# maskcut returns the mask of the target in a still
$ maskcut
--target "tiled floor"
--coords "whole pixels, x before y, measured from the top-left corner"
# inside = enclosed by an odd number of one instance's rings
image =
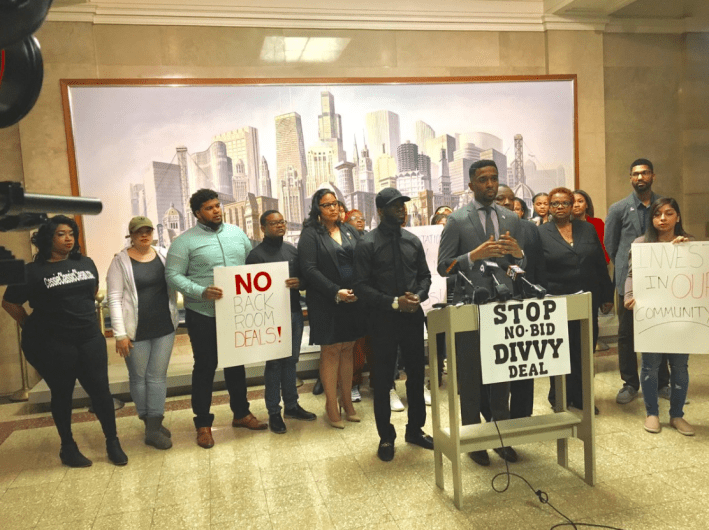
[[[515,477],[506,493],[496,493],[491,487],[491,477],[504,470],[504,463],[491,451],[492,467],[481,468],[464,458],[464,510],[458,511],[452,504],[450,464],[446,464],[446,491],[439,491],[434,482],[433,453],[402,442],[406,413],[391,414],[400,436],[394,462],[382,463],[376,457],[377,438],[370,394],[365,387],[364,400],[358,407],[363,423],[348,423],[344,430],[331,429],[323,420],[324,396],[311,395],[312,380],[301,388],[301,405],[319,415],[317,422],[286,421],[289,431],[284,435],[233,429],[223,393],[215,407],[215,448],[206,451],[196,446],[188,399],[172,398],[165,422],[173,432],[174,448],[163,452],[143,445],[141,424],[129,403],[118,417],[119,436],[131,462],[121,469],[108,464],[98,423],[83,411],[76,411],[75,436],[84,454],[95,461],[90,469],[63,468],[58,460],[59,440],[45,413],[33,413],[24,405],[0,405],[0,480],[0,528],[9,530],[26,528],[107,529],[179,528],[302,529],[547,529],[563,520],[548,506],[542,505],[532,491]],[[709,485],[705,471],[709,460],[709,357],[691,356],[689,404],[685,416],[698,430],[695,438],[684,437],[667,426],[668,401],[661,401],[662,434],[652,435],[643,431],[644,408],[641,399],[621,407],[613,401],[619,387],[616,362],[613,355],[597,355],[596,395],[601,414],[597,419],[597,456],[598,484],[592,488],[583,483],[581,443],[571,441],[571,472],[556,465],[554,443],[516,447],[522,460],[509,468],[549,494],[549,502],[573,520],[627,529],[706,529],[709,518]],[[547,380],[539,380],[536,391],[536,412],[546,412]],[[252,391],[252,412],[265,419],[265,407],[258,387]],[[404,395],[404,383],[398,382],[400,394]],[[503,486],[503,476],[495,484]]]

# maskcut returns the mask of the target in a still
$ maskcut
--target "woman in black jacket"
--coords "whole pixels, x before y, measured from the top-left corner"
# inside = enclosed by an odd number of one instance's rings
[[[360,421],[351,400],[351,392],[354,342],[365,334],[360,305],[352,292],[354,248],[359,237],[357,230],[345,223],[340,222],[337,198],[332,190],[322,188],[314,194],[310,213],[304,224],[298,246],[301,273],[307,281],[306,299],[308,310],[310,330],[310,343],[321,345],[320,374],[326,397],[326,419],[334,428],[345,428],[339,409],[344,407],[346,419],[350,421]],[[341,400],[338,407],[337,390],[338,379],[341,387]]]
[[[590,223],[573,219],[571,215],[574,198],[573,192],[566,188],[555,188],[550,193],[550,216],[552,221],[539,226],[539,232],[545,257],[548,293],[554,295],[565,295],[583,291],[591,292],[593,300],[593,343],[594,351],[598,335],[598,308],[607,313],[612,308],[614,287],[608,274],[603,249],[595,229]],[[582,409],[581,361],[581,341],[579,321],[570,321],[569,326],[569,338],[571,374],[567,375],[567,404]],[[555,392],[553,383],[549,395],[550,403],[554,403]]]

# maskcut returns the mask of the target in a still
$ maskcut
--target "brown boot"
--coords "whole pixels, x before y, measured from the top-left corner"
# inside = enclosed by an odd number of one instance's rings
[[[214,440],[211,431],[211,427],[201,427],[197,429],[197,444],[201,447],[207,449],[214,447]]]

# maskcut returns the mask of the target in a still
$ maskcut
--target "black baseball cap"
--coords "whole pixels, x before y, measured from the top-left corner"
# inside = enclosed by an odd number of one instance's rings
[[[377,208],[384,208],[392,203],[397,200],[410,201],[410,197],[402,195],[398,190],[394,188],[389,187],[387,188],[383,188],[377,195],[375,201]]]

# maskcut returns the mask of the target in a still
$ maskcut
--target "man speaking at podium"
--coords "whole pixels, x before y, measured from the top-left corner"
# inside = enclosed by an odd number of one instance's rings
[[[475,284],[482,278],[476,274],[470,274],[485,260],[495,261],[505,272],[511,264],[524,267],[524,254],[518,241],[521,237],[520,220],[515,213],[495,204],[499,186],[498,169],[494,161],[482,159],[472,164],[469,171],[469,187],[474,196],[474,201],[450,215],[441,236],[438,259],[438,271],[441,275],[456,274],[458,270],[469,276]],[[494,421],[509,419],[509,382],[482,386],[482,376],[477,353],[479,346],[479,337],[476,331],[456,334],[456,350],[459,382],[474,381],[478,384],[461,384],[459,388],[462,421],[463,425],[480,423],[480,410],[481,392],[487,392]],[[517,461],[517,453],[510,447],[503,447],[494,450],[505,460],[512,462]],[[480,465],[489,465],[490,461],[487,451],[470,452],[470,457]]]

